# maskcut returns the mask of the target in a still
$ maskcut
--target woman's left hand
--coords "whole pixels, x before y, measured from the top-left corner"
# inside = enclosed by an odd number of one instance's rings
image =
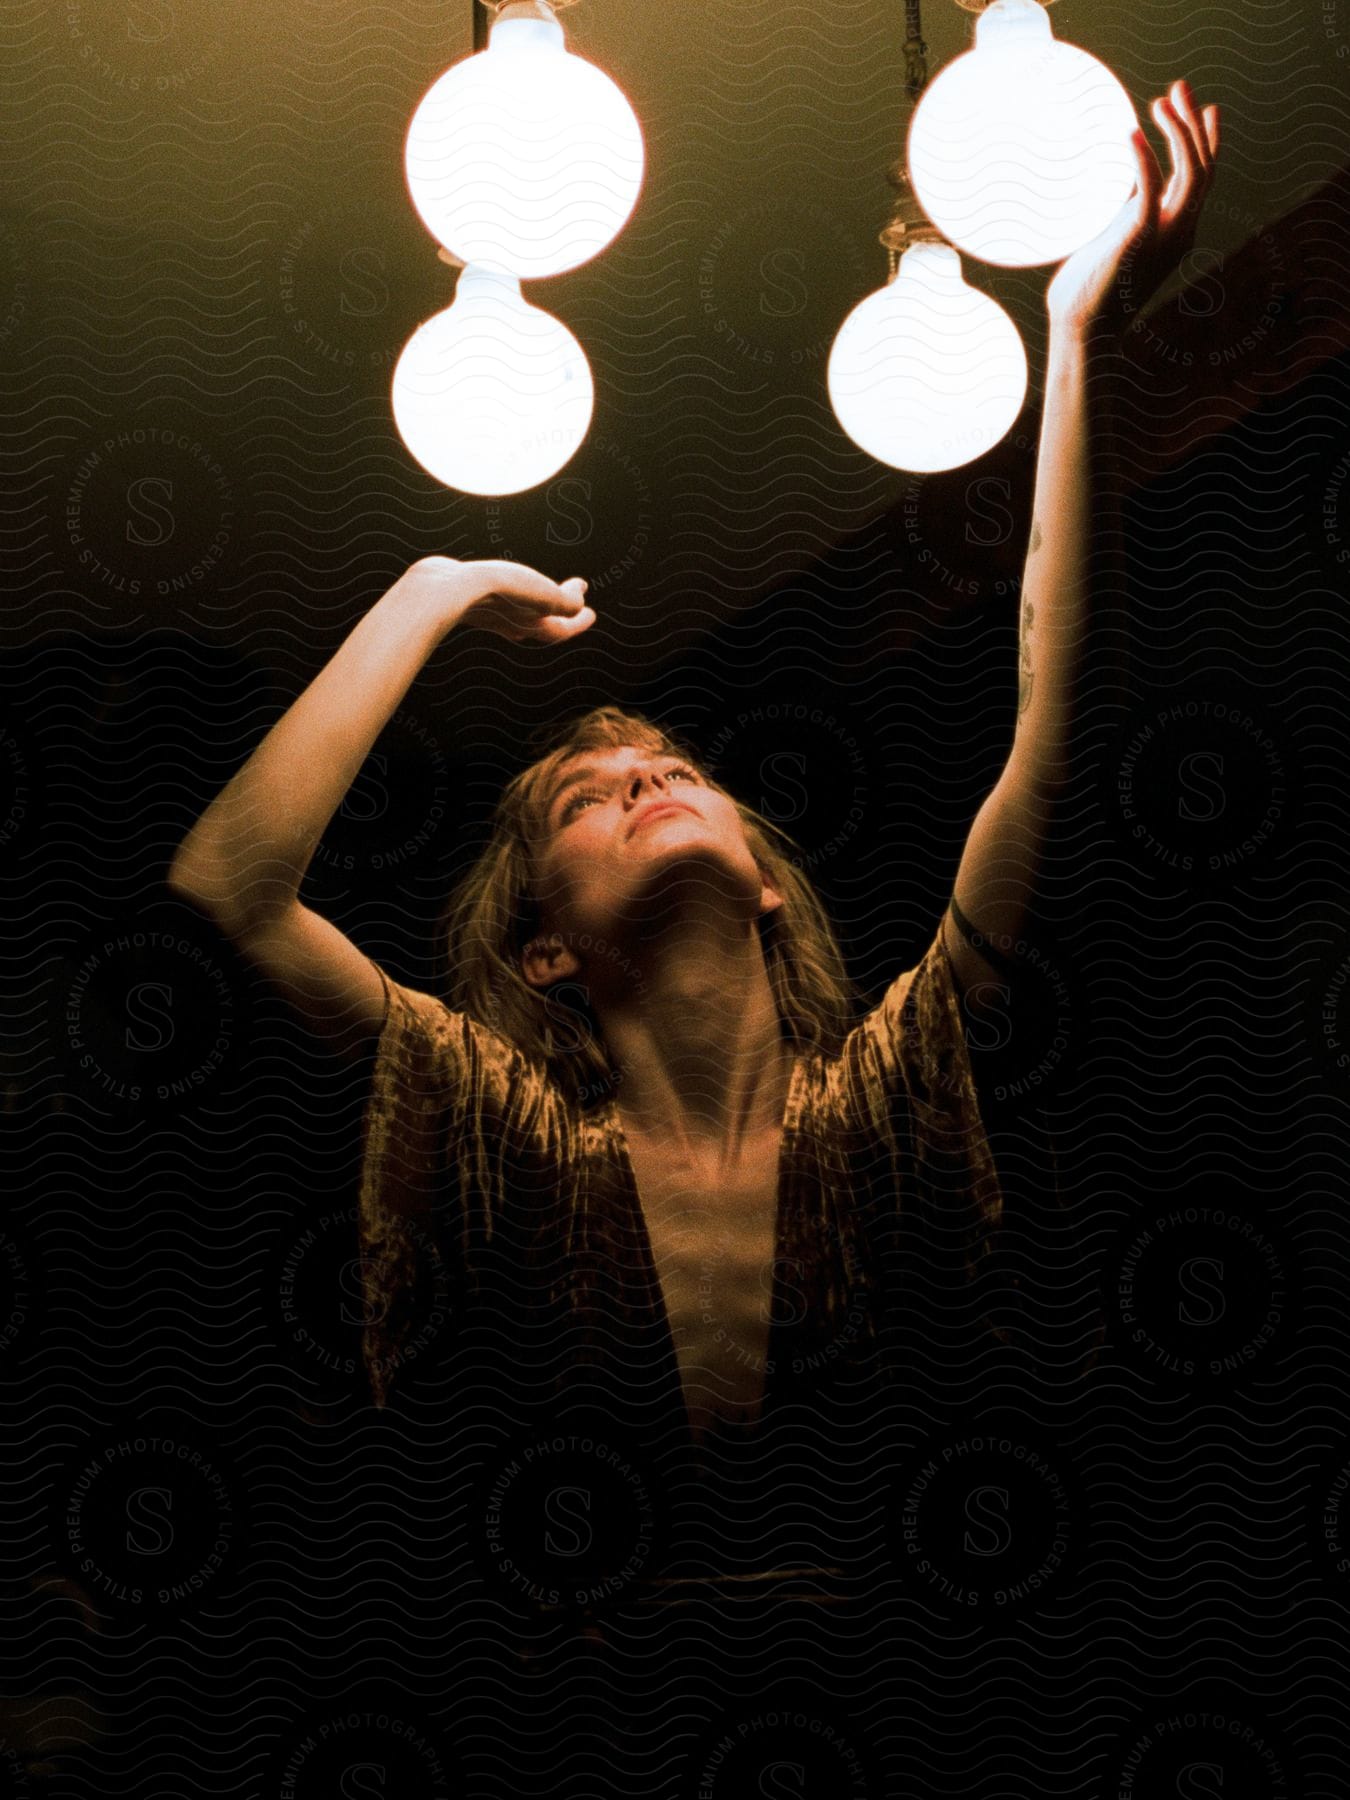
[[[1152,103],[1152,115],[1168,141],[1172,167],[1165,191],[1162,168],[1142,128],[1132,136],[1139,166],[1136,190],[1109,226],[1065,260],[1050,283],[1045,297],[1052,331],[1086,337],[1119,336],[1193,246],[1201,207],[1212,183],[1219,141],[1219,110],[1215,104],[1198,111],[1188,82],[1180,80]]]

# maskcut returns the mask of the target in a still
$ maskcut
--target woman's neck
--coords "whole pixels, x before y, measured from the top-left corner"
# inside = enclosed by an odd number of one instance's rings
[[[617,1091],[625,1122],[634,1130],[670,1143],[675,1152],[732,1164],[744,1145],[780,1123],[792,1058],[783,1038],[757,926],[749,920],[704,931],[664,933],[648,957],[634,959],[638,972],[618,992],[596,997],[596,1010],[619,1081]]]

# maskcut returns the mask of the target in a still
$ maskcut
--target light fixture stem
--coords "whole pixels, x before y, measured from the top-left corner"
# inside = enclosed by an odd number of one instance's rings
[[[475,53],[487,49],[492,24],[508,9],[522,16],[532,16],[550,21],[556,12],[579,3],[579,0],[471,0],[473,8],[473,47]]]

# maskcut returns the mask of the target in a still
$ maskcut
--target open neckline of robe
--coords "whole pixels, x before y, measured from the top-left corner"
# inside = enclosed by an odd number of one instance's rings
[[[613,1098],[583,1112],[515,1046],[433,996],[381,975],[387,1001],[364,1118],[358,1223],[366,1308],[362,1352],[377,1406],[417,1358],[419,1266],[437,1254],[460,1276],[490,1260],[496,1238],[534,1205],[552,1262],[536,1291],[584,1322],[577,1344],[623,1335],[625,1320],[641,1327],[667,1375],[673,1370],[688,1431],[683,1384],[627,1138]],[[968,1273],[989,1252],[1004,1203],[976,1095],[950,958],[939,929],[920,963],[898,975],[832,1059],[812,1050],[795,1053],[779,1148],[774,1240],[776,1266],[805,1258],[810,1321],[797,1329],[789,1362],[808,1366],[816,1339],[823,1350],[876,1260],[874,1240],[907,1206],[924,1199],[948,1237],[959,1238]],[[793,1381],[784,1370],[766,1375],[761,1422]],[[789,1344],[775,1319],[769,1361],[775,1370]]]

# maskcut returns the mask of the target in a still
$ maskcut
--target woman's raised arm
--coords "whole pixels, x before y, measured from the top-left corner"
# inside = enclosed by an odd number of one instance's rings
[[[207,913],[219,929],[283,985],[294,1002],[327,1032],[378,1016],[384,993],[375,967],[333,926],[300,905],[298,890],[320,839],[384,727],[437,645],[454,627],[472,623],[515,641],[560,642],[577,635],[594,621],[580,577],[558,584],[523,564],[498,560],[467,562],[432,556],[413,565],[360,621],[324,668],[284,714],[194,827],[173,858],[167,884]]]

